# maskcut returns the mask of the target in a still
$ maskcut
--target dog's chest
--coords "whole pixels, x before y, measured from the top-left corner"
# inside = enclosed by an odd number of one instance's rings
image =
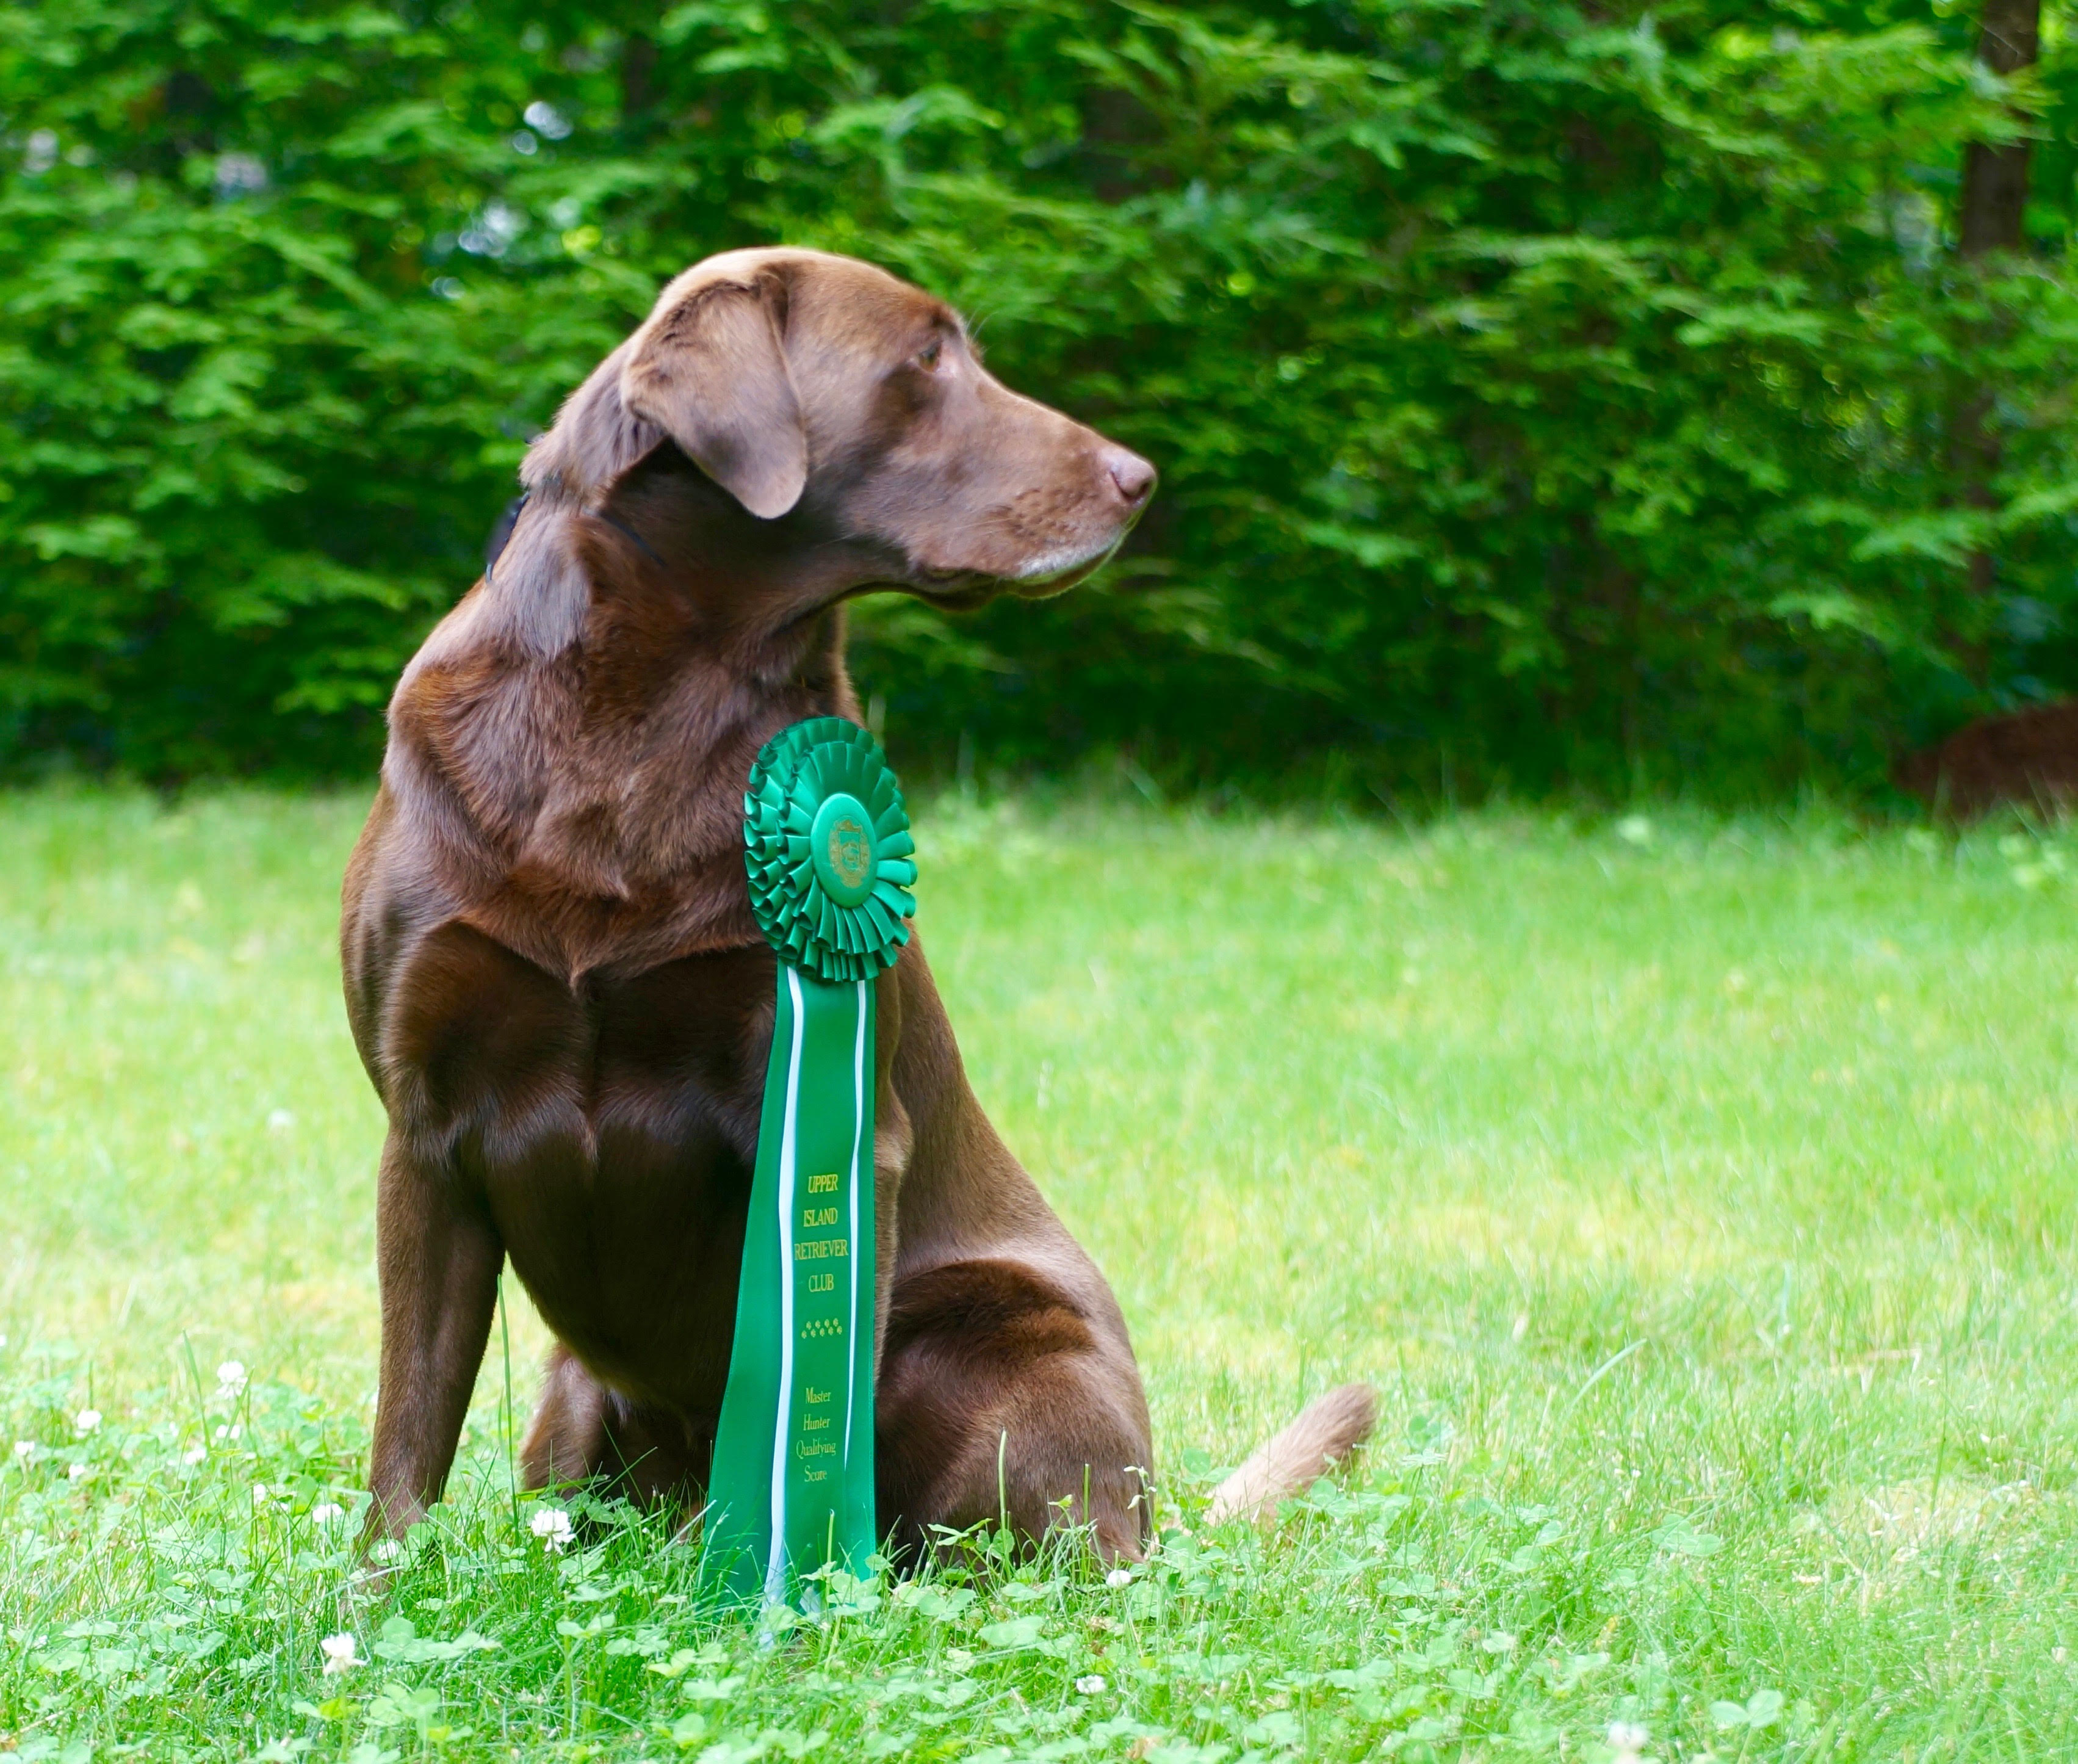
[[[691,957],[626,977],[587,976],[574,987],[466,926],[446,926],[420,943],[402,972],[385,1047],[397,1094],[417,1132],[439,1143],[441,1163],[489,1209],[516,1270],[553,1327],[599,1371],[634,1386],[690,1399],[697,1391],[658,1385],[709,1382],[697,1361],[724,1369],[770,1032],[772,957],[760,949]]]

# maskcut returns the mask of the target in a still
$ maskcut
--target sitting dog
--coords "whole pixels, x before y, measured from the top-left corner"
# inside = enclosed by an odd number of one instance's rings
[[[953,311],[865,263],[799,249],[718,255],[671,282],[646,320],[577,391],[524,462],[527,499],[500,553],[406,668],[393,700],[381,789],[346,873],[342,936],[345,995],[357,1046],[390,1118],[377,1200],[382,1328],[369,1540],[411,1526],[441,1494],[486,1342],[506,1256],[557,1338],[522,1453],[529,1487],[606,1478],[637,1500],[699,1505],[728,1370],[774,1000],[774,955],[753,920],[742,854],[742,796],[753,757],[772,735],[804,717],[861,714],[844,666],[845,600],[890,588],[951,608],[1066,590],[1112,554],[1146,504],[1156,478],[1147,461],[991,378]],[[1141,1478],[1153,1461],[1146,1404],[1121,1314],[1107,1284],[991,1127],[972,1095],[919,941],[876,983],[877,1433],[879,1524],[902,1549],[1001,1515],[1028,1539],[1062,1521],[1087,1526],[1105,1557],[1137,1557],[1150,1532]],[[1374,1398],[1358,1385],[1322,1398],[1230,1480],[1215,1511],[1265,1511],[1344,1455],[1369,1428]]]

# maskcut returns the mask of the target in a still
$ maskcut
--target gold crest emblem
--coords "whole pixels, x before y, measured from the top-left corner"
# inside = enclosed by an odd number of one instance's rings
[[[857,889],[866,884],[870,869],[872,846],[866,830],[855,817],[841,814],[830,824],[828,838],[828,863],[849,889]]]

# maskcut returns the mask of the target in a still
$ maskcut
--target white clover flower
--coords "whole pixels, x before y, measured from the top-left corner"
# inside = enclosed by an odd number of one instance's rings
[[[1114,1589],[1123,1588],[1131,1584],[1133,1578],[1130,1570],[1125,1567],[1116,1567],[1108,1572],[1105,1578],[1107,1586]]]
[[[1641,1764],[1640,1754],[1650,1739],[1648,1730],[1640,1724],[1619,1720],[1611,1724],[1608,1730],[1609,1742],[1615,1754],[1611,1764]]]
[[[1074,1689],[1081,1695],[1091,1696],[1101,1694],[1107,1687],[1106,1679],[1101,1674],[1091,1674],[1077,1678],[1074,1682]]]
[[[182,1455],[183,1464],[191,1466],[202,1463],[207,1456],[207,1446],[198,1444],[188,1448]]]
[[[388,1564],[400,1560],[405,1553],[404,1546],[395,1538],[386,1538],[375,1544],[369,1553],[372,1559],[380,1563]]]
[[[269,1112],[266,1120],[266,1124],[269,1131],[278,1133],[286,1131],[294,1127],[296,1117],[286,1109],[277,1108]]]
[[[574,1537],[574,1528],[568,1513],[562,1509],[545,1507],[536,1511],[530,1522],[530,1528],[533,1535],[542,1540],[545,1549],[553,1553],[559,1553],[570,1544]]]
[[[77,1430],[82,1434],[91,1433],[98,1428],[103,1419],[102,1411],[88,1407],[77,1412],[74,1423]]]
[[[344,1507],[335,1503],[323,1501],[311,1508],[310,1515],[314,1523],[322,1526],[337,1522],[344,1517]]]
[[[21,1440],[15,1442],[13,1448],[13,1455],[18,1460],[25,1461],[34,1455],[36,1448],[35,1441]]]
[[[269,1499],[269,1490],[265,1482],[257,1482],[252,1485],[252,1503],[256,1508],[265,1506]]]
[[[81,1463],[74,1463],[68,1466],[68,1476],[70,1480],[77,1481],[90,1474],[89,1466]]]
[[[215,1370],[219,1386],[217,1394],[219,1398],[234,1398],[242,1393],[248,1381],[248,1369],[238,1360],[232,1359],[221,1363]]]
[[[325,1677],[342,1674],[363,1664],[358,1655],[355,1636],[349,1632],[342,1632],[323,1637],[319,1644],[323,1660],[323,1671]]]

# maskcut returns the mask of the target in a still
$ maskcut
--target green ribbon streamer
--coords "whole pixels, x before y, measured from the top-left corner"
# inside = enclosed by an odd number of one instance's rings
[[[804,1578],[834,1565],[864,1578],[878,1544],[874,1478],[874,1210],[873,1152],[874,982],[908,942],[916,871],[905,805],[895,775],[871,734],[842,718],[820,717],[782,730],[757,756],[745,799],[746,863],[754,915],[779,956],[775,1018],[739,1288],[734,1343],[717,1436],[705,1532],[709,1579],[748,1603],[812,1603]]]

